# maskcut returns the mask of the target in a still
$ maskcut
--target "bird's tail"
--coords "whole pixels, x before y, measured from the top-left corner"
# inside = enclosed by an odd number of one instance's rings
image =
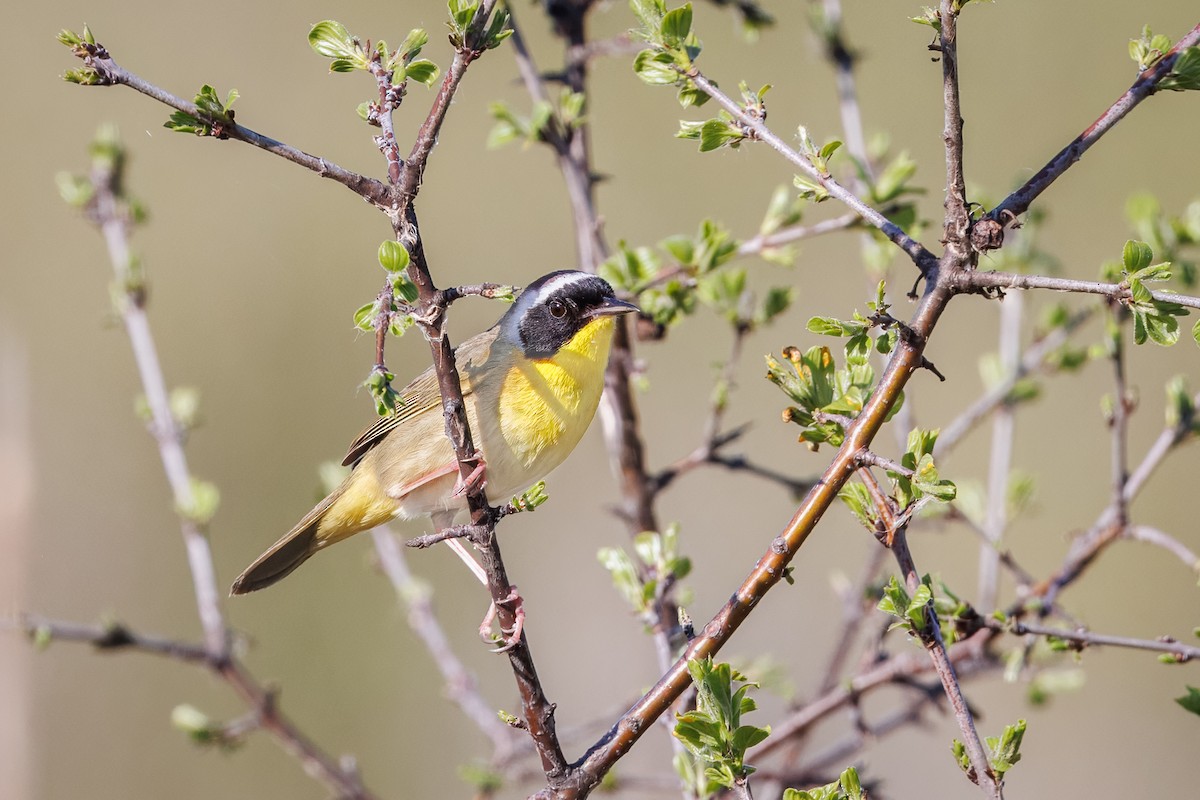
[[[318,529],[322,520],[334,504],[345,492],[349,484],[347,480],[316,506],[285,535],[276,542],[239,575],[232,585],[231,595],[245,594],[270,586],[285,577],[318,551],[331,542],[328,538],[318,537]]]

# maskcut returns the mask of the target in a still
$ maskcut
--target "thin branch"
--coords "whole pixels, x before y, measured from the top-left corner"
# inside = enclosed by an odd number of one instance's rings
[[[373,800],[374,796],[361,783],[358,776],[348,771],[311,741],[278,707],[275,693],[261,685],[237,659],[216,655],[206,647],[138,633],[121,624],[89,625],[48,619],[32,615],[23,615],[18,625],[36,642],[58,640],[89,644],[101,651],[133,650],[165,656],[188,663],[204,666],[228,683],[253,711],[250,726],[237,726],[243,734],[256,727],[271,733],[284,750],[297,759],[309,775],[322,782],[339,797],[348,800]]]
[[[414,202],[419,191],[426,165],[457,90],[468,68],[484,51],[480,36],[494,9],[497,0],[484,0],[447,70],[427,116],[420,127],[396,185],[397,202],[392,217],[397,239],[404,245],[411,258],[407,273],[419,291],[419,311],[414,317],[429,343],[443,405],[447,431],[458,461],[472,523],[482,530],[472,537],[488,580],[488,586],[501,628],[517,631],[515,611],[511,602],[514,589],[508,578],[493,528],[500,515],[488,505],[482,482],[470,480],[481,460],[469,428],[459,374],[452,347],[444,328],[447,293],[438,290],[433,282],[423,248]],[[548,781],[566,772],[567,766],[555,731],[554,705],[547,699],[536,670],[524,629],[517,641],[506,650],[520,694],[526,727],[535,743]]]
[[[91,625],[51,619],[32,614],[21,614],[13,627],[19,627],[33,642],[43,645],[55,641],[79,642],[89,644],[98,650],[109,651],[128,649],[162,656],[188,663],[209,664],[211,656],[206,646],[137,632],[121,623],[113,622],[102,625]],[[0,622],[6,628],[10,623]]]
[[[1200,23],[1187,34],[1155,65],[1141,73],[1131,87],[1106,110],[1097,120],[1057,154],[1036,174],[989,212],[987,218],[1005,224],[1014,217],[1024,213],[1039,196],[1075,163],[1080,160],[1084,153],[1143,100],[1157,91],[1159,82],[1170,74],[1180,53],[1187,48],[1200,44]]]
[[[875,209],[871,207],[829,175],[819,172],[809,161],[780,138],[760,119],[749,113],[720,90],[707,78],[694,67],[685,74],[702,91],[713,99],[740,124],[798,168],[809,178],[821,185],[834,197],[844,203],[869,224],[879,230],[891,241],[904,250],[923,273],[928,273],[937,260],[932,253]]]
[[[989,271],[985,272],[970,271],[958,276],[956,290],[972,292],[995,289],[1045,289],[1054,291],[1100,295],[1115,301],[1125,303],[1130,299],[1130,289],[1125,283],[1108,283],[1061,278],[1039,275],[1029,275]],[[1200,308],[1200,297],[1158,290],[1150,292],[1155,301],[1173,303],[1192,308]]]
[[[753,255],[797,241],[851,228],[860,224],[862,218],[856,213],[851,213],[807,225],[795,225],[767,234],[760,234],[739,244],[737,252],[739,256]]]
[[[933,670],[933,661],[922,653],[909,650],[895,655],[860,672],[797,710],[787,718],[772,727],[772,737],[752,751],[748,757],[753,761],[763,759],[788,744],[790,739],[808,730],[817,723],[850,704],[860,697],[878,688],[917,677]],[[947,650],[949,659],[959,670],[965,670],[968,664],[994,662],[984,654],[983,646],[993,633],[985,631],[954,644]]]
[[[1115,521],[1123,531],[1129,524],[1128,500],[1125,495],[1125,488],[1128,481],[1128,434],[1131,400],[1127,386],[1125,368],[1124,337],[1118,336],[1109,356],[1113,371],[1114,395],[1111,417],[1109,421],[1111,432],[1111,492]],[[1121,308],[1110,308],[1109,313],[1114,317],[1113,324],[1118,326],[1121,313]]]
[[[221,126],[221,137],[237,140],[260,148],[301,166],[323,177],[341,184],[378,207],[385,208],[389,202],[389,189],[380,181],[355,173],[325,159],[305,152],[235,123]],[[86,65],[97,70],[107,83],[124,85],[195,118],[206,119],[207,115],[192,102],[179,98],[118,65],[101,45],[93,45],[91,54],[80,55]]]
[[[1009,616],[1018,615],[1030,604],[1045,609],[1053,604],[1061,590],[1075,581],[1113,541],[1117,540],[1127,528],[1119,522],[1117,508],[1110,502],[1090,529],[1076,538],[1063,562],[1053,574],[1033,587],[1032,594],[1009,609]],[[1133,501],[1150,477],[1161,465],[1167,456],[1188,437],[1194,435],[1192,419],[1181,419],[1175,425],[1164,428],[1138,466],[1131,473],[1123,490],[1123,500],[1127,505]],[[1200,403],[1200,392],[1191,398],[1193,407]]]
[[[921,638],[942,684],[963,737],[962,741],[972,768],[967,776],[992,798],[1003,798],[1002,788],[991,769],[985,750],[976,730],[973,716],[962,693],[954,667],[945,647],[931,598],[926,607],[926,627],[921,632]],[[905,526],[901,527],[894,532],[892,548],[904,577],[909,593],[915,593],[921,585],[921,577],[916,568],[907,544]]]
[[[874,167],[868,156],[854,70],[856,58],[845,41],[840,0],[810,0],[814,3],[822,2],[819,33],[822,39],[825,57],[833,65],[838,97],[838,104],[843,133],[849,153],[853,156],[869,179],[874,179]],[[854,184],[855,190],[860,192],[864,190],[861,180],[855,178]]]
[[[169,396],[151,329],[144,308],[146,298],[144,284],[130,276],[135,260],[128,243],[131,221],[119,195],[124,156],[119,152],[111,159],[95,158],[90,179],[95,191],[89,213],[101,230],[118,285],[126,288],[119,310],[127,332],[152,419],[150,429],[156,441],[165,474],[171,487],[176,508],[181,509],[180,525],[192,577],[197,607],[207,647],[214,657],[227,658],[229,645],[209,544],[201,525],[185,511],[195,508],[194,482],[183,448],[184,432],[171,411]],[[110,144],[116,151],[120,147],[114,142]]]
[[[1143,650],[1173,655],[1180,664],[1195,659],[1200,659],[1200,647],[1185,645],[1170,637],[1165,636],[1154,640],[1150,640],[1093,633],[1083,628],[1065,629],[1018,621],[1003,622],[989,618],[981,618],[984,626],[991,630],[1020,636],[1029,635],[1055,638],[1079,645],[1078,649],[1088,646],[1107,646]]]
[[[133,270],[135,259],[128,242],[132,218],[121,192],[124,153],[117,141],[100,141],[90,177],[94,192],[87,212],[101,229],[118,282],[125,290],[118,306],[127,330],[151,414],[151,431],[157,441],[164,469],[181,516],[181,527],[205,640],[203,659],[190,646],[137,635],[121,626],[91,628],[41,621],[38,627],[77,641],[88,641],[101,648],[133,647],[203,664],[224,679],[255,711],[257,726],[272,733],[283,748],[299,760],[308,773],[345,798],[371,798],[356,776],[348,773],[331,757],[324,753],[278,710],[273,693],[263,688],[232,654],[229,633],[221,610],[211,552],[201,519],[191,475],[183,449],[184,430],[171,412],[170,402],[144,306],[146,298],[144,282]]]
[[[1128,528],[1126,534],[1129,538],[1157,546],[1170,552],[1194,572],[1200,572],[1200,557],[1180,541],[1163,531],[1144,525],[1135,525]]]
[[[987,757],[975,727],[974,719],[962,693],[961,687],[943,640],[932,596],[924,607],[924,626],[914,626],[914,631],[928,653],[959,726],[971,767],[966,775],[992,798],[1002,798],[1001,783],[991,771]],[[859,471],[875,504],[879,522],[884,528],[884,541],[892,549],[910,595],[914,595],[923,585],[909,549],[906,536],[908,514],[898,518],[893,501],[883,495],[868,467],[861,467]]]
[[[408,623],[423,642],[443,678],[447,695],[492,743],[495,761],[504,761],[510,757],[516,746],[514,730],[502,722],[494,710],[478,692],[475,680],[455,653],[434,613],[430,588],[411,573],[402,548],[398,545],[394,533],[384,525],[372,530],[375,549],[385,574],[408,611]]]

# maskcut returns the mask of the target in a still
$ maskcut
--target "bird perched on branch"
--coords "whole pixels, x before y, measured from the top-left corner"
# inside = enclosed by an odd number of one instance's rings
[[[601,394],[616,317],[638,308],[615,297],[612,287],[598,276],[578,271],[557,271],[541,277],[529,285],[494,326],[462,343],[455,351],[469,424],[483,460],[482,476],[492,497],[507,498],[524,490],[560,464],[577,445],[592,420]],[[232,595],[260,590],[284,578],[320,549],[394,518],[409,519],[430,515],[437,529],[448,527],[467,504],[454,450],[446,436],[437,377],[431,367],[400,391],[395,413],[377,420],[354,440],[342,464],[353,466],[349,476],[290,530],[249,566],[233,583]],[[447,540],[480,577],[483,571],[456,539]]]

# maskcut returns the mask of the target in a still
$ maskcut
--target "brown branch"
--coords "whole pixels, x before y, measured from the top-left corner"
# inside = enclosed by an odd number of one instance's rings
[[[1082,158],[1083,154],[1141,102],[1157,90],[1159,82],[1169,75],[1181,52],[1200,43],[1200,23],[1187,34],[1155,65],[1141,73],[1131,87],[1119,98],[1093,123],[1049,161],[1042,169],[987,214],[988,219],[1004,224],[1026,211],[1034,201],[1068,169]]]
[[[925,341],[952,294],[935,279],[919,304],[910,326],[913,335],[902,339],[867,404],[846,431],[845,441],[820,479],[812,488],[789,522],[732,597],[689,644],[681,656],[659,680],[574,767],[568,781],[553,788],[566,796],[585,795],[691,683],[686,666],[688,659],[708,657],[717,653],[770,589],[782,579],[788,565],[858,465],[857,454],[870,445],[904,385],[920,365]]]
[[[466,490],[466,498],[472,525],[480,529],[471,538],[479,553],[501,629],[516,630],[516,617],[510,600],[513,591],[493,529],[500,516],[488,503],[482,482],[468,480],[481,461],[470,431],[459,373],[449,338],[445,333],[445,310],[454,292],[436,289],[424,251],[414,202],[419,192],[425,169],[457,90],[469,66],[485,52],[480,36],[496,5],[496,0],[484,0],[467,32],[464,43],[458,47],[400,173],[395,190],[396,202],[390,212],[397,239],[411,256],[407,274],[418,289],[418,307],[414,317],[430,345],[431,355],[443,404],[447,436],[452,443]],[[548,780],[566,772],[566,761],[555,733],[554,710],[539,680],[524,630],[518,640],[507,652],[521,699],[526,727],[534,741]]]
[[[323,177],[341,184],[381,209],[389,205],[389,190],[382,182],[350,171],[321,157],[315,156],[256,132],[240,124],[221,124],[221,138],[234,139],[260,148],[301,166]],[[89,46],[92,52],[80,55],[86,65],[96,70],[108,84],[127,86],[170,107],[202,120],[208,118],[194,103],[175,96],[118,65],[101,45]]]
[[[121,624],[89,625],[48,619],[32,615],[23,615],[18,625],[36,642],[60,640],[89,644],[101,651],[131,650],[159,655],[205,667],[225,681],[253,711],[252,723],[247,730],[257,727],[271,733],[284,750],[297,759],[309,775],[322,782],[339,797],[348,800],[373,800],[374,796],[361,783],[357,775],[350,773],[314,743],[285,715],[279,710],[275,693],[261,685],[245,667],[234,658],[213,652],[206,647],[138,633]]]
[[[999,798],[1003,796],[1000,782],[992,771],[985,750],[976,730],[973,716],[962,693],[954,667],[945,647],[931,598],[926,607],[926,626],[919,633],[948,699],[963,737],[963,741],[971,766],[967,776],[981,788],[989,797]],[[906,541],[906,529],[903,525],[894,531],[892,548],[910,594],[915,593],[921,585],[921,578],[915,566]]]
[[[33,614],[21,614],[14,626],[23,631],[34,643],[43,646],[55,641],[79,642],[89,644],[100,651],[113,651],[125,649],[163,656],[186,663],[210,663],[210,653],[204,645],[191,643],[137,632],[118,622],[112,622],[101,625],[91,625],[59,620],[54,620]]]
[[[943,68],[944,142],[946,172],[944,238],[946,246],[965,258],[970,246],[967,240],[970,225],[963,167],[963,122],[960,103],[957,46],[957,19],[958,13],[956,0],[941,0],[938,45]]]

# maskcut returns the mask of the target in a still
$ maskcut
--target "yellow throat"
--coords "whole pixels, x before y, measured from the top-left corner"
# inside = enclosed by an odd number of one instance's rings
[[[600,317],[588,323],[552,357],[544,359],[518,359],[505,375],[498,405],[499,431],[512,453],[525,469],[534,469],[543,475],[562,461],[578,442],[593,418],[604,384],[603,374],[606,367],[615,323],[613,317]]]

